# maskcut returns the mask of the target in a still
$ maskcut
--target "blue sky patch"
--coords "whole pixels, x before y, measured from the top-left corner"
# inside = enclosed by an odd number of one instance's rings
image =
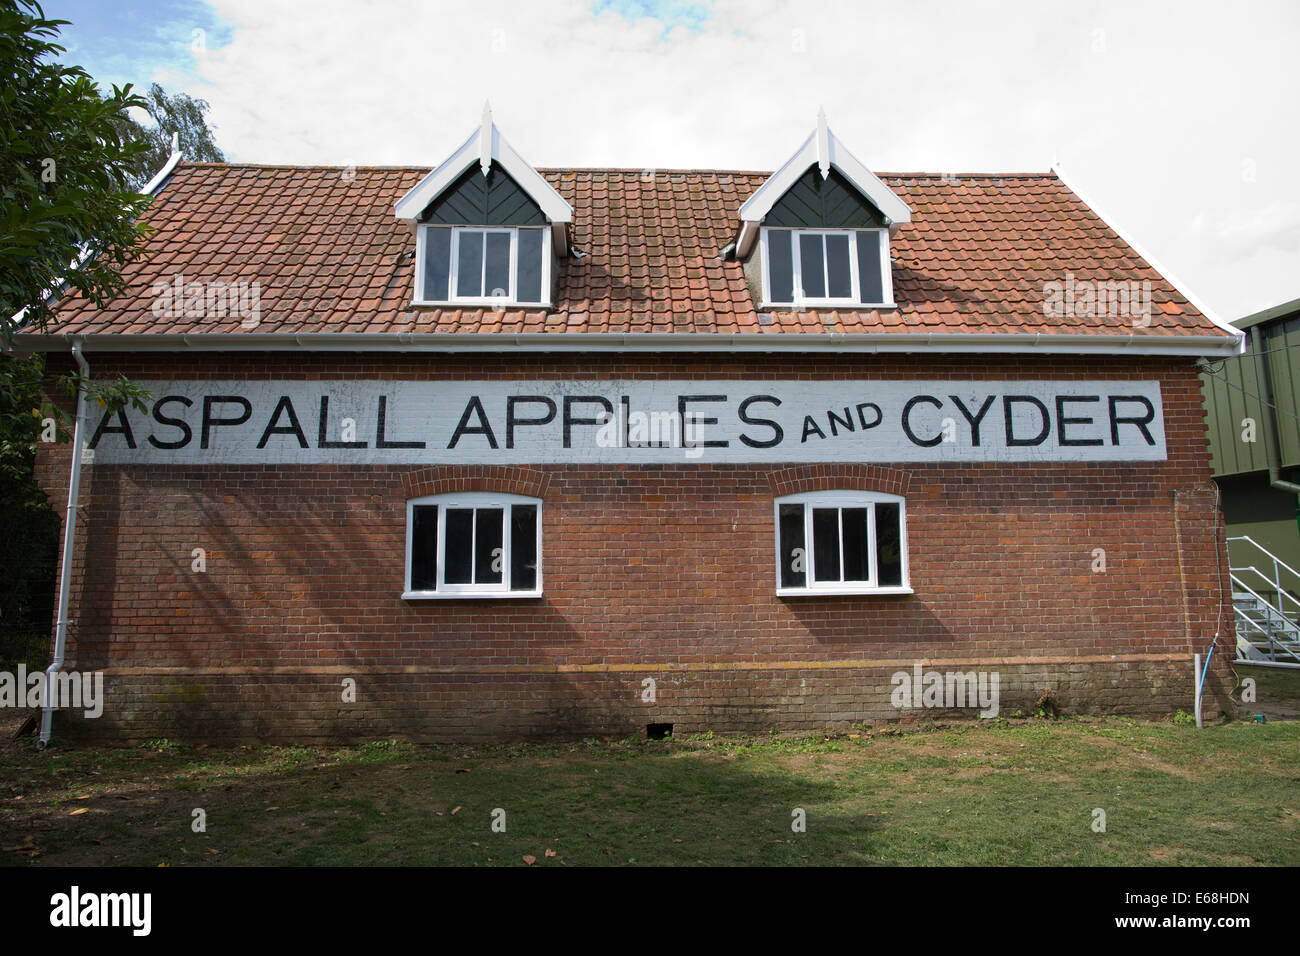
[[[591,7],[593,14],[598,15],[607,11],[615,13],[627,20],[654,19],[663,22],[666,32],[679,25],[695,32],[702,30],[705,23],[712,16],[708,6],[702,3],[694,3],[683,0],[595,0]]]
[[[159,73],[174,73],[181,77],[194,77],[196,45],[213,49],[230,42],[233,29],[221,21],[211,8],[199,0],[117,0],[109,4],[98,0],[48,0],[42,5],[48,19],[72,21],[61,28],[58,42],[67,49],[63,62],[82,66],[102,87],[130,82],[143,90]],[[166,84],[170,93],[189,85],[183,82]]]

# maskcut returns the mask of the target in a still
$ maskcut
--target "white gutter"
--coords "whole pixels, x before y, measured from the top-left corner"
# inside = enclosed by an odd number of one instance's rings
[[[17,352],[61,351],[74,338],[81,341],[84,351],[107,352],[385,351],[400,352],[621,352],[666,353],[671,352],[930,353],[1207,356],[1240,354],[1242,333],[1236,329],[1234,337],[1218,335],[1118,335],[998,333],[965,334],[951,333],[478,333],[226,333],[56,334],[15,336],[13,347]]]
[[[1245,336],[1243,332],[1220,317],[1208,304],[1192,293],[1189,287],[1180,281],[1145,249],[1137,241],[1130,233],[1119,226],[1114,219],[1107,215],[1066,176],[1060,164],[1052,165],[1052,172],[1096,215],[1172,286],[1178,291],[1208,319],[1221,329],[1234,335],[1238,345],[1236,351],[1226,354],[1242,354],[1245,350]]]
[[[45,672],[44,703],[37,750],[44,750],[51,737],[54,703],[54,677],[62,668],[65,656],[72,568],[85,421],[85,382],[89,380],[89,367],[82,354],[82,343],[74,338],[71,348],[72,355],[81,370],[81,378],[78,387],[67,509],[64,522],[64,532],[61,559],[57,618],[53,660]]]

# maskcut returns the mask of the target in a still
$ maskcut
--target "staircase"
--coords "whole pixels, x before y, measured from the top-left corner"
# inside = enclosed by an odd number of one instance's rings
[[[1300,668],[1300,602],[1295,593],[1300,586],[1300,574],[1247,536],[1228,538],[1234,617],[1236,622],[1238,661],[1242,663],[1269,663]],[[1253,564],[1233,564],[1233,553],[1257,562]]]

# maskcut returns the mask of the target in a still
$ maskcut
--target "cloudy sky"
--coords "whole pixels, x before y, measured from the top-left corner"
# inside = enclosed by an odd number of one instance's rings
[[[436,165],[476,127],[485,98],[512,144],[534,165],[769,170],[783,162],[812,128],[821,105],[837,135],[873,170],[945,172],[1046,171],[1055,161],[1094,205],[1130,234],[1191,292],[1229,320],[1300,296],[1300,85],[1294,63],[1300,8],[1294,1],[1080,3],[1043,0],[800,3],[793,0],[532,0],[528,2],[400,0],[45,0],[47,16],[73,21],[62,36],[70,59],[103,83],[151,83],[207,99],[218,143],[232,162]]]

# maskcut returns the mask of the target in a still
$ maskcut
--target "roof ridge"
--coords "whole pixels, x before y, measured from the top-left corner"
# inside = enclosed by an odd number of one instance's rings
[[[593,173],[631,175],[644,175],[647,171],[659,175],[703,175],[770,176],[772,171],[736,169],[659,167],[606,167],[580,166],[568,167],[540,166],[535,168],[539,173],[574,174]],[[234,162],[205,162],[182,160],[181,166],[196,168],[317,170],[334,171],[350,169],[358,170],[426,172],[433,167],[405,164],[301,164]],[[899,172],[875,171],[880,178],[904,179],[930,179],[942,181],[953,179],[1059,179],[1052,170],[1041,172],[929,172],[921,171]]]
[[[916,178],[937,179],[941,181],[949,179],[1059,179],[1055,172],[1051,170],[1040,172],[943,172],[888,172],[880,171],[875,174],[883,178],[895,178],[899,179]]]
[[[427,172],[430,167],[407,165],[359,164],[302,164],[234,162],[192,161],[183,159],[179,165],[194,168],[237,168],[311,170],[315,169],[335,171],[350,169],[400,170],[405,171]]]

